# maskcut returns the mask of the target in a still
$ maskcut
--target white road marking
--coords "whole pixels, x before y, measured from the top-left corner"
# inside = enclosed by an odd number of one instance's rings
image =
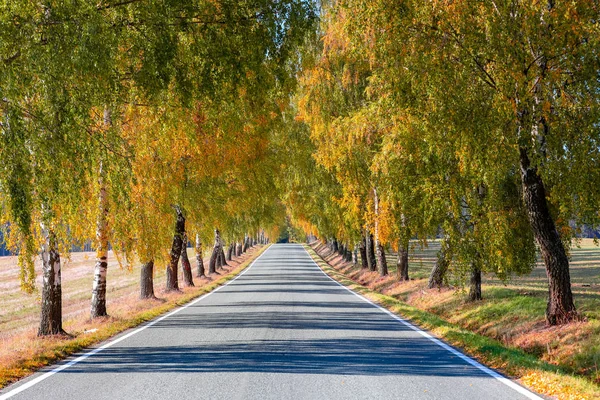
[[[503,376],[497,372],[485,366],[454,348],[438,339],[385,308],[377,304],[340,283],[325,273],[303,246],[303,248],[311,260],[324,275],[329,279],[364,301],[372,305],[421,335],[446,350],[460,358],[466,362],[482,371],[530,399],[535,400],[544,400],[543,398]]]
[[[36,378],[31,380],[4,394],[0,395],[0,400],[6,400],[32,387],[53,375],[70,367],[132,336],[143,331],[148,328],[168,318],[193,305],[232,283],[247,272],[269,249],[267,248],[264,252],[259,255],[243,272],[225,284],[202,296],[184,305],[157,319],[151,321],[145,325],[127,334],[109,342],[84,354],[41,375]]]

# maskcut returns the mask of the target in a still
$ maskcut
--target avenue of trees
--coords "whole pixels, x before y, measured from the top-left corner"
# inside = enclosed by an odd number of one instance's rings
[[[440,286],[450,276],[461,284],[469,284],[469,299],[481,299],[481,273],[493,273],[506,280],[513,274],[527,274],[534,266],[537,248],[547,270],[549,289],[546,319],[549,324],[561,324],[579,318],[571,291],[568,253],[578,225],[598,226],[600,205],[600,67],[600,6],[597,2],[520,1],[445,1],[339,0],[325,3],[318,37],[307,46],[296,96],[297,118],[291,125],[302,153],[289,167],[295,177],[303,177],[291,183],[292,217],[309,231],[329,240],[331,247],[351,259],[351,249],[362,255],[363,267],[388,274],[384,250],[387,246],[398,252],[399,280],[408,280],[408,240],[442,237],[442,247],[429,286]]]
[[[141,298],[154,297],[153,269],[167,267],[167,290],[178,290],[181,285],[193,285],[191,266],[185,251],[189,242],[195,243],[198,276],[212,273],[234,255],[239,255],[258,241],[277,236],[278,225],[285,217],[285,210],[278,198],[271,170],[276,170],[276,153],[268,141],[271,129],[281,121],[281,103],[290,96],[294,74],[292,57],[317,19],[311,4],[299,0],[202,1],[109,1],[35,2],[10,0],[0,2],[0,214],[7,244],[18,256],[23,290],[32,291],[35,283],[34,258],[41,256],[43,266],[40,335],[62,333],[61,302],[61,257],[75,245],[91,241],[97,253],[94,276],[90,277],[92,318],[106,315],[107,254],[110,246],[124,263],[141,263]],[[214,247],[209,266],[202,265],[202,246]],[[178,282],[177,268],[181,256],[185,282]]]
[[[40,335],[61,333],[61,257],[75,245],[92,242],[97,254],[91,285],[91,318],[106,315],[107,254],[110,247],[126,263],[141,263],[141,298],[154,297],[154,268],[166,268],[168,291],[193,283],[193,270],[185,250],[190,242],[196,250],[195,276],[208,274],[258,241],[275,240],[286,220],[309,236],[328,241],[333,249],[381,275],[388,275],[386,250],[398,251],[398,280],[409,280],[409,240],[441,237],[442,247],[429,286],[443,286],[450,278],[469,287],[469,299],[481,299],[481,274],[490,272],[504,279],[532,271],[538,250],[547,269],[549,288],[546,322],[557,325],[579,318],[571,293],[568,252],[577,227],[600,225],[600,103],[600,6],[593,1],[567,2],[367,0],[337,0],[314,3],[307,0],[200,0],[36,2],[0,0],[0,221],[7,246],[18,255],[23,290],[32,291],[35,283],[34,258],[42,256],[43,277]],[[202,264],[203,245],[214,248],[208,266]],[[181,258],[184,282],[178,282],[178,266]]]

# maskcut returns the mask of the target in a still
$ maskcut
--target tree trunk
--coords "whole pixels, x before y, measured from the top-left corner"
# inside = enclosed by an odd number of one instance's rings
[[[370,232],[367,236],[366,246],[367,254],[367,261],[368,267],[370,271],[376,271],[377,269],[375,254],[373,235]]]
[[[380,276],[384,276],[388,274],[387,262],[386,260],[384,248],[379,239],[379,201],[376,188],[373,189],[374,197],[375,219],[375,226],[374,239],[375,237],[374,246],[377,254],[376,260],[377,268],[379,271]]]
[[[481,279],[481,269],[473,265],[471,272],[470,281],[470,288],[468,298],[470,302],[475,301],[482,300]]]
[[[244,242],[242,252],[245,253],[248,249],[250,246],[248,235],[246,234],[244,238]]]
[[[213,249],[209,263],[209,274],[214,274],[218,265],[219,260],[220,256],[220,233],[218,229],[215,229],[215,242],[213,248]]]
[[[368,269],[369,267],[367,258],[367,254],[366,239],[364,235],[359,245],[359,249],[361,260],[361,268],[364,269]]]
[[[96,236],[96,262],[94,270],[94,277],[91,302],[91,310],[90,314],[92,319],[107,315],[106,306],[106,290],[107,268],[108,244],[108,195],[105,180],[105,173],[102,162],[100,162],[98,180],[99,186],[98,209]]]
[[[384,276],[388,275],[388,271],[387,262],[383,245],[379,244],[377,244],[377,253],[376,251],[377,259],[377,268],[379,272],[380,276]]]
[[[548,324],[553,325],[567,323],[578,318],[572,295],[570,278],[569,263],[565,248],[561,240],[548,206],[544,184],[536,168],[531,165],[526,149],[520,148],[520,161],[523,197],[529,221],[544,261],[549,283],[549,293],[546,314],[546,320]]]
[[[151,260],[141,265],[143,266],[141,267],[140,282],[140,299],[150,299],[155,298],[154,290],[153,285],[153,280],[154,262],[155,261]]]
[[[409,281],[409,264],[408,260],[409,252],[409,239],[401,239],[398,244],[398,255],[397,266],[398,276],[400,281]]]
[[[199,234],[196,234],[195,249],[196,258],[197,266],[197,274],[196,276],[200,278],[205,276],[205,270],[203,262],[202,253],[202,246]]]
[[[243,245],[242,247],[242,242],[236,242],[236,256],[239,257],[242,255],[242,251]]]
[[[345,261],[350,262],[354,261],[353,260],[352,253],[349,249],[348,246],[344,246],[345,250],[344,255]]]
[[[213,248],[209,262],[209,275],[212,274],[214,274],[216,271],[218,254],[218,250],[215,248]]]
[[[187,252],[188,238],[186,232],[184,232],[182,243],[181,256],[181,261],[183,273],[184,286],[190,287],[195,286],[193,280],[192,275],[191,264]]]
[[[170,262],[167,268],[166,274],[167,276],[166,287],[166,291],[179,291],[178,278],[178,265],[183,245],[183,239],[185,231],[185,219],[179,206],[175,206],[176,218],[175,230],[170,255]]]
[[[358,249],[355,245],[353,252],[352,253],[352,264],[355,266],[359,265],[358,264]]]
[[[227,261],[226,263],[226,258],[224,250],[224,242],[221,241],[219,248],[219,253],[220,251],[219,258],[219,268],[223,268],[224,266],[228,266]]]
[[[432,290],[435,286],[439,289],[443,288],[446,272],[448,268],[449,261],[446,256],[446,253],[444,249],[444,245],[442,245],[442,249],[438,253],[436,263],[435,263],[430,276],[428,284],[428,288]]]
[[[233,256],[233,252],[235,245],[234,243],[231,243],[229,247],[228,248],[226,261],[231,261]]]
[[[61,274],[61,264],[54,232],[46,227],[42,223],[42,229],[45,240],[42,245],[41,252],[43,276],[43,281],[41,305],[41,318],[38,332],[38,336],[58,334],[64,333],[62,326],[62,297]]]
[[[332,252],[337,253],[338,251],[338,243],[336,239],[335,238],[332,240],[331,247]]]

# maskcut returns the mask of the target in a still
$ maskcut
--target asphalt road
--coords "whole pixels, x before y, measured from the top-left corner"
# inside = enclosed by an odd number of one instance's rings
[[[0,399],[145,399],[261,399],[521,399],[538,397],[471,361],[449,347],[444,347],[328,278],[316,265],[300,245],[273,245],[243,274],[226,286],[170,315],[154,321],[147,326],[123,334],[101,348],[54,366],[0,392]]]

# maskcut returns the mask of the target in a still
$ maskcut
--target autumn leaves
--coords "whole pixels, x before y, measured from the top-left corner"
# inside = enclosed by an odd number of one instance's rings
[[[152,269],[169,265],[172,275],[189,238],[195,239],[202,259],[201,243],[212,243],[215,227],[222,232],[218,249],[223,253],[223,245],[258,238],[276,237],[285,213],[271,172],[278,167],[269,139],[270,132],[281,122],[281,108],[293,87],[294,69],[289,68],[295,49],[315,20],[310,3],[295,1],[256,1],[242,2],[218,1],[92,2],[44,5],[8,2],[0,10],[0,53],[9,56],[0,58],[1,125],[0,144],[0,223],[6,232],[7,245],[20,257],[24,289],[33,290],[33,261],[42,249],[44,277],[41,335],[60,333],[61,282],[60,255],[66,255],[75,244],[92,243],[97,252],[90,317],[106,316],[107,251],[111,248],[125,267],[142,264],[142,298],[153,297]],[[191,268],[184,258],[185,282],[190,283]]]
[[[372,233],[377,251],[380,243],[405,253],[408,238],[426,239],[440,237],[444,243],[440,263],[457,282],[471,282],[471,299],[480,298],[481,272],[489,272],[506,279],[512,274],[528,273],[533,267],[537,245],[545,263],[550,285],[546,320],[554,325],[578,318],[570,289],[567,250],[581,223],[599,225],[598,160],[600,150],[598,124],[600,87],[593,65],[598,65],[598,6],[591,3],[433,1],[343,0],[324,4],[321,40],[310,45],[299,84],[298,117],[308,131],[316,164],[305,172],[321,177],[306,180],[306,191],[318,181],[327,186],[314,190],[314,204],[298,205],[292,209],[297,219],[329,240],[334,238],[351,246],[360,244],[365,234]],[[434,282],[443,282],[437,270]],[[381,274],[386,272],[382,262],[378,262]]]

